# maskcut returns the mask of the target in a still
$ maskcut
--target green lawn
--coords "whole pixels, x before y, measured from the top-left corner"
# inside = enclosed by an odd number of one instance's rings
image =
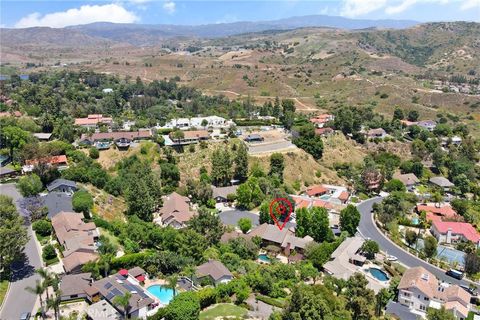
[[[200,312],[200,320],[213,320],[219,317],[224,317],[228,316],[231,317],[242,318],[247,312],[247,310],[241,307],[236,306],[232,304],[225,303],[219,304],[210,309]]]
[[[1,280],[0,283],[0,305],[2,305],[3,299],[4,299],[7,292],[8,284],[8,280]]]
[[[104,236],[109,239],[111,243],[115,245],[119,248],[121,248],[122,247],[119,242],[118,238],[111,233],[110,231],[103,228],[99,228],[100,231],[100,235]]]

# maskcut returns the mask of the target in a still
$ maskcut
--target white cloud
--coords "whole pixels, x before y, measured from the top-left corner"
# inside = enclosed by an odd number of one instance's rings
[[[385,10],[386,13],[389,14],[396,14],[400,13],[404,11],[410,7],[417,3],[417,0],[406,0],[395,6],[388,6]]]
[[[45,26],[57,28],[61,28],[67,26],[85,24],[96,22],[132,23],[139,20],[137,16],[120,5],[116,4],[107,4],[105,5],[84,5],[79,8],[73,8],[62,12],[58,12],[42,15],[38,12],[29,14],[18,21],[15,25],[16,28],[22,28],[38,26]]]
[[[173,14],[176,10],[176,6],[175,2],[174,2],[170,0],[166,0],[163,5],[163,9],[169,14]]]
[[[387,0],[344,0],[342,7],[340,12],[342,16],[353,17],[364,15],[382,8],[386,5]]]
[[[450,1],[448,0],[404,0],[395,5],[391,5],[387,7],[386,6],[385,13],[390,14],[397,14],[403,12],[418,3],[431,3],[442,4],[446,4]],[[477,0],[472,0],[475,1]]]
[[[480,0],[465,0],[460,7],[461,10],[466,10],[473,9],[475,8],[480,9]]]

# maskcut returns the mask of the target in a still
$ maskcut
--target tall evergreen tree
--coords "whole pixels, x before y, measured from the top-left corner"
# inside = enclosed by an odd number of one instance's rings
[[[236,153],[236,158],[234,159],[235,165],[235,171],[234,175],[236,179],[240,180],[241,182],[245,181],[248,177],[248,155],[246,145],[242,142],[239,146]]]

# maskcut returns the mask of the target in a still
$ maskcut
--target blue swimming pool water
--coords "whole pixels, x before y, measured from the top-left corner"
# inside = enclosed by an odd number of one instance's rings
[[[160,285],[153,285],[147,288],[148,293],[149,292],[159,299],[163,304],[168,304],[173,298],[173,291],[171,288],[167,288]]]
[[[414,225],[418,225],[419,223],[419,219],[418,218],[414,218],[413,217],[412,222]]]
[[[329,195],[323,195],[319,197],[320,199],[324,200],[328,200],[332,197]]]
[[[258,257],[259,260],[263,261],[268,263],[271,262],[270,258],[265,254],[260,254]]]
[[[386,273],[381,270],[377,268],[370,268],[369,271],[372,276],[381,281],[388,281],[389,279]]]

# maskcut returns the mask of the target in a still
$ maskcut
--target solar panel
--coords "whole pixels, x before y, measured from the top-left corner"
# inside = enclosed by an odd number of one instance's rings
[[[122,292],[116,288],[115,288],[110,292],[116,296],[118,295],[122,295]]]
[[[115,296],[116,295],[112,292],[111,292],[107,294],[106,299],[108,300],[112,300]]]
[[[139,291],[140,296],[143,298],[148,298],[149,296],[143,291]]]
[[[110,282],[107,282],[104,286],[105,289],[108,289],[113,286],[112,285]]]

